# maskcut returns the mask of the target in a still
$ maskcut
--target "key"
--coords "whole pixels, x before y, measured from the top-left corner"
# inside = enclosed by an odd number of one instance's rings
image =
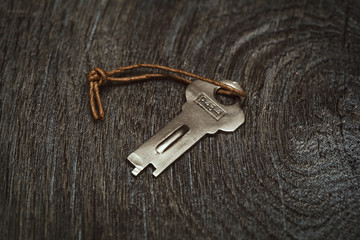
[[[178,158],[186,151],[203,137],[207,134],[213,134],[220,130],[227,132],[235,131],[244,121],[244,114],[238,102],[232,105],[223,105],[216,100],[214,95],[220,87],[200,80],[196,80],[189,84],[186,90],[186,97],[187,101],[182,107],[182,112],[152,137],[126,158],[135,166],[132,172],[136,177],[147,165],[152,164],[156,170],[152,173],[156,177]],[[228,80],[223,80],[222,82],[240,90],[242,90],[239,84]]]

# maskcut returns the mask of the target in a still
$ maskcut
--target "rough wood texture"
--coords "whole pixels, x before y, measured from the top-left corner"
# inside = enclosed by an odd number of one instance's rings
[[[91,1],[15,1],[1,2],[0,57],[1,134],[0,239],[187,239],[202,238],[225,239],[253,238],[338,239],[359,239],[360,233],[360,3],[351,1],[292,2],[244,1]],[[127,156],[180,112],[184,100],[185,85],[175,82],[160,80],[101,88],[106,117],[104,122],[94,122],[90,113],[86,73],[96,65],[107,70],[134,63],[154,63],[182,69],[217,80],[230,79],[240,82],[249,95],[244,106],[246,121],[236,132],[206,137],[156,179],[151,174],[153,169],[149,168],[136,178],[130,174],[132,167],[126,160]]]

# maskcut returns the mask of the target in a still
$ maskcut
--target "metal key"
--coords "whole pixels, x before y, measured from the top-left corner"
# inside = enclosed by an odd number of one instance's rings
[[[131,154],[127,158],[135,167],[131,174],[137,176],[147,165],[151,164],[157,169],[152,173],[156,177],[173,162],[198,141],[207,134],[213,134],[220,130],[228,132],[235,131],[244,121],[244,114],[239,104],[228,105],[224,105],[220,103],[215,99],[214,95],[220,87],[203,81],[198,80],[191,83],[186,90],[186,97],[187,101],[182,108],[182,112],[163,128]],[[237,89],[242,90],[239,84],[228,80],[221,81]]]

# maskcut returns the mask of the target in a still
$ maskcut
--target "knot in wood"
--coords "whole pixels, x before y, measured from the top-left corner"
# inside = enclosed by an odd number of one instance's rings
[[[108,76],[107,72],[100,68],[93,68],[88,74],[88,81],[89,83],[93,82],[97,83],[98,86],[104,85],[106,84],[108,80]]]

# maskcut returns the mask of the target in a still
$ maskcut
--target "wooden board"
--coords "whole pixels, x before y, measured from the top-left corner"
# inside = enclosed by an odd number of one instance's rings
[[[0,46],[1,146],[0,179],[0,239],[240,239],[245,238],[360,239],[360,1],[320,1],[286,1],[269,3],[265,1],[56,1],[9,1],[0,3]],[[106,114],[104,122],[94,122],[90,111],[86,73],[96,66],[109,70],[134,63],[153,63],[181,69],[217,80],[228,79],[241,83],[248,95],[244,106],[245,122],[235,133],[220,133],[204,138],[156,179],[150,174],[155,170],[149,167],[136,178],[131,175],[132,166],[125,158],[179,113],[185,100],[185,84],[162,79],[130,84],[121,84],[102,87],[101,94]]]

